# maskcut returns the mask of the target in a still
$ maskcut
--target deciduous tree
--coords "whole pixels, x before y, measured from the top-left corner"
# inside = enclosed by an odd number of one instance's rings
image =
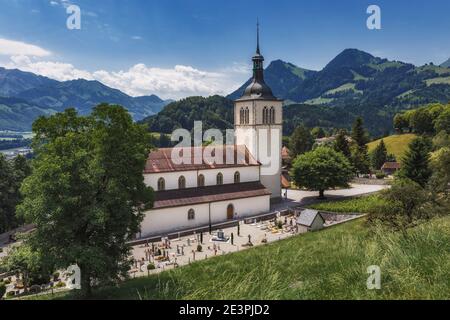
[[[144,210],[152,205],[152,190],[145,186],[142,174],[149,151],[148,134],[144,128],[134,123],[126,110],[122,107],[103,104],[94,108],[91,116],[80,117],[73,108],[47,118],[40,118],[32,125],[35,134],[34,147],[36,156],[33,162],[33,172],[24,182],[22,188],[24,199],[18,210],[28,221],[35,224],[37,228],[28,241],[29,245],[44,254],[46,259],[52,262],[56,268],[64,268],[77,263],[81,270],[82,290],[84,295],[89,295],[93,284],[109,283],[127,275],[131,263],[129,258],[130,250],[128,242],[138,233]]]
[[[342,153],[336,151],[328,147],[319,147],[314,150],[297,157],[294,161],[291,173],[293,180],[297,186],[305,188],[312,191],[319,191],[319,197],[323,199],[325,191],[331,189],[339,187],[347,187],[352,177],[352,168],[349,162]]]

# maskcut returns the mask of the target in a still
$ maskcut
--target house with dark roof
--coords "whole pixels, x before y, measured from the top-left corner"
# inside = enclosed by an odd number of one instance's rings
[[[387,162],[382,165],[381,170],[384,174],[388,175],[392,175],[396,173],[397,171],[401,169],[401,164],[397,162]]]

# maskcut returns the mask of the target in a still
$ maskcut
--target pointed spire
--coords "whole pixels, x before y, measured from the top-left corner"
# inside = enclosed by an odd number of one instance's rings
[[[257,47],[256,54],[259,55],[260,55],[259,37],[259,20],[257,17]]]

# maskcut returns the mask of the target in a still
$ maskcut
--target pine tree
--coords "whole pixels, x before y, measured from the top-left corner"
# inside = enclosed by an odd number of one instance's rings
[[[335,151],[340,152],[348,159],[351,159],[351,153],[349,144],[347,138],[347,134],[346,130],[342,129],[338,133],[335,140],[334,147]]]
[[[314,144],[314,140],[309,130],[303,126],[298,126],[294,131],[290,139],[289,148],[291,157],[294,158],[311,150]]]
[[[387,155],[387,150],[385,144],[383,140],[381,140],[379,144],[377,146],[371,153],[371,158],[370,156],[372,168],[376,170],[380,170],[380,169],[387,160],[388,154]]]
[[[366,131],[363,124],[363,119],[359,116],[355,121],[352,128],[352,138],[359,148],[365,148],[368,141],[368,139]]]
[[[423,187],[425,186],[432,173],[430,167],[430,159],[431,143],[428,138],[424,137],[418,137],[410,143],[409,148],[402,160],[402,168],[399,173],[401,177],[405,177],[410,179],[414,181]]]
[[[367,149],[367,145],[368,139],[366,131],[364,127],[362,118],[358,117],[355,121],[352,128],[352,137],[354,145],[352,149],[352,163],[355,169],[356,173],[360,174],[364,174],[369,173],[370,169],[370,160]]]

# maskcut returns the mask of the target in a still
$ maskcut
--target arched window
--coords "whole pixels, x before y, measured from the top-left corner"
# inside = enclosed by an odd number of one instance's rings
[[[223,175],[222,173],[218,173],[216,179],[217,185],[223,185]]]
[[[244,110],[242,107],[240,110],[240,124],[244,124],[245,122],[245,118],[244,120],[245,116],[244,114]]]
[[[275,124],[275,108],[273,107],[271,107],[270,112],[270,122],[271,124]]]
[[[234,174],[234,183],[240,183],[240,174],[237,170]]]
[[[203,174],[200,174],[198,177],[198,187],[204,187],[205,185],[205,178]]]
[[[194,209],[190,209],[188,212],[188,220],[194,220],[195,218],[195,213]]]
[[[178,188],[181,189],[185,189],[186,187],[186,180],[184,176],[180,176],[178,182]]]
[[[248,107],[246,107],[245,112],[245,124],[249,124],[249,111]]]
[[[161,178],[158,179],[158,191],[164,191],[165,189],[165,179],[161,177]]]
[[[263,124],[267,124],[268,122],[268,109],[269,108],[265,107],[263,109]]]

